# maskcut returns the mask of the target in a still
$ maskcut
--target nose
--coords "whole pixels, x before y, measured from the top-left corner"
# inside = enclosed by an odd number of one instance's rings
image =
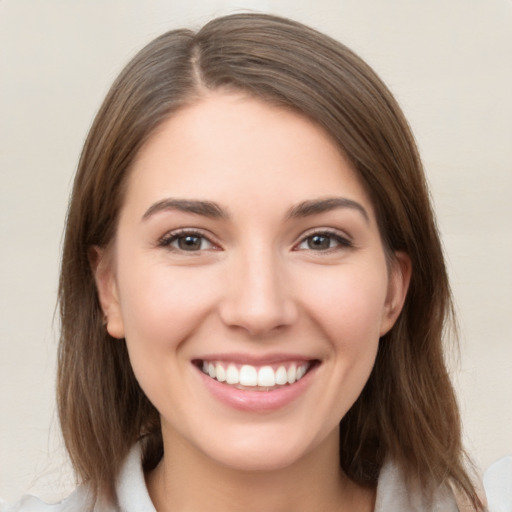
[[[269,251],[254,251],[250,254],[241,254],[230,262],[226,284],[226,292],[219,305],[220,316],[225,325],[242,329],[252,336],[263,336],[271,334],[276,330],[293,324],[298,319],[298,312],[297,305],[294,299],[290,280],[287,276],[284,262]]]

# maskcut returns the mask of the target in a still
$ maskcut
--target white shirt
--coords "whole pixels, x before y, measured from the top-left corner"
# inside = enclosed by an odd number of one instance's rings
[[[119,509],[100,503],[93,504],[93,497],[87,485],[80,486],[66,499],[56,504],[47,504],[33,496],[25,496],[17,504],[10,506],[0,500],[0,512],[156,512],[147,490],[141,464],[140,445],[135,445],[130,452],[121,470],[116,486]],[[378,484],[375,512],[458,512],[454,497],[448,487],[439,489],[433,501],[426,501],[420,492],[412,492],[407,488],[403,475],[397,466],[386,462],[381,471]],[[485,476],[484,482],[488,496],[490,512],[512,512],[512,457],[506,457],[491,467]]]

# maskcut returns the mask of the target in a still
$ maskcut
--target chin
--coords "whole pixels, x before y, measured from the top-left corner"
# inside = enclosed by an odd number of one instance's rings
[[[322,440],[323,436],[306,435],[305,431],[295,428],[291,433],[288,428],[279,433],[279,428],[264,428],[254,425],[257,428],[241,429],[236,433],[222,437],[214,435],[215,439],[214,443],[208,443],[209,446],[203,445],[201,452],[211,460],[222,466],[233,470],[247,472],[264,472],[284,470],[306,459],[313,453],[318,453],[318,448],[322,445],[338,453],[338,437],[337,430]]]
[[[253,447],[247,447],[239,451],[234,451],[232,446],[228,452],[211,454],[211,457],[216,459],[218,463],[230,469],[243,472],[269,472],[282,470],[292,466],[306,455],[303,453],[297,453],[297,451],[292,449],[286,449],[270,446],[263,448],[255,446]]]

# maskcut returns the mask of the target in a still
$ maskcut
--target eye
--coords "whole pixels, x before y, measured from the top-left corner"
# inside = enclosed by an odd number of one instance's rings
[[[202,233],[191,231],[180,231],[176,232],[170,233],[160,240],[159,246],[166,247],[179,251],[190,252],[195,252],[214,249],[216,246],[207,238]]]
[[[302,240],[295,248],[298,250],[326,251],[342,247],[352,247],[353,245],[351,241],[344,237],[336,233],[330,232],[317,232],[311,234]]]

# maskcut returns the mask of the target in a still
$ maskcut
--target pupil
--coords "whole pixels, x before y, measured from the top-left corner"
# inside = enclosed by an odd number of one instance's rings
[[[308,245],[310,249],[316,250],[321,249],[328,249],[330,246],[330,238],[324,235],[315,235],[311,237],[310,237],[308,241]]]
[[[201,245],[201,238],[197,236],[194,236],[191,235],[182,237],[178,240],[178,244],[180,248],[181,249],[187,251],[196,250],[200,249]]]

